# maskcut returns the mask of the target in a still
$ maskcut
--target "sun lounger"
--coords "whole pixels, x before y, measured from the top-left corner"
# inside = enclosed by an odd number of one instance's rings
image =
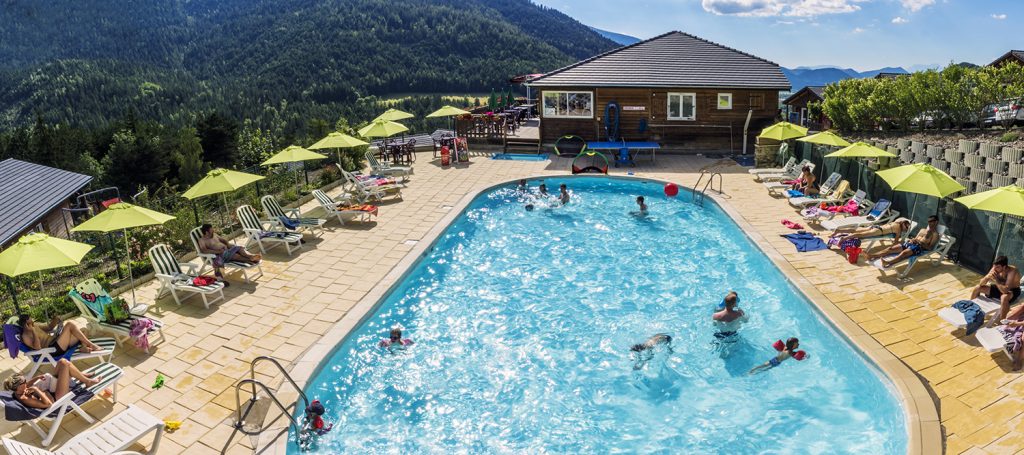
[[[402,177],[402,182],[404,183],[409,175],[413,175],[413,170],[412,166],[401,166],[393,165],[385,161],[381,162],[376,159],[375,154],[371,151],[366,151],[365,156],[371,168],[372,173],[381,175]]]
[[[109,361],[117,344],[116,340],[112,338],[98,338],[90,340],[102,349],[86,353],[79,350],[79,346],[73,346],[61,356],[54,356],[56,348],[50,347],[34,350],[23,343],[21,337],[22,328],[14,324],[3,324],[4,337],[7,339],[12,336],[17,339],[18,351],[26,355],[31,364],[28,376],[34,376],[41,365],[54,365],[61,359],[66,359],[73,362],[93,358],[98,358],[102,361]]]
[[[353,174],[346,171],[341,171],[348,185],[348,191],[355,196],[359,202],[364,202],[371,199],[380,200],[389,195],[401,199],[402,197],[400,185],[387,184],[381,185],[371,185],[360,180]]]
[[[358,221],[368,221],[371,215],[375,215],[376,207],[372,206],[363,206],[357,209],[344,206],[350,201],[345,201],[337,202],[321,190],[313,190],[313,195],[327,215],[336,217],[340,224],[344,224],[346,220],[360,219]]]
[[[1013,355],[1006,346],[1006,342],[1001,332],[995,327],[982,327],[975,334],[976,339],[987,352],[996,352],[1002,350],[1010,359],[1012,361],[1014,360]]]
[[[207,267],[211,269],[215,269],[214,262],[217,256],[216,254],[208,253],[203,253],[200,247],[200,240],[202,236],[201,228],[197,227],[192,230],[189,235],[198,257],[202,260],[202,264],[197,274],[203,274]],[[248,272],[254,268],[258,273],[252,277],[254,279],[263,275],[262,269],[260,265],[241,261],[228,261],[223,264],[224,268],[240,272],[243,276],[244,281],[247,283],[251,282]]]
[[[9,391],[0,392],[0,399],[4,406],[6,420],[11,421],[23,422],[38,433],[43,439],[41,444],[45,447],[51,444],[65,416],[69,411],[73,411],[89,423],[93,423],[95,419],[79,407],[99,394],[108,387],[112,388],[112,399],[116,404],[117,398],[117,382],[123,375],[123,371],[117,366],[110,363],[101,363],[82,372],[100,377],[100,382],[88,388],[83,387],[81,383],[73,378],[71,380],[71,392],[58,399],[47,409],[40,409],[30,408],[17,401]],[[52,421],[48,432],[44,432],[37,422],[39,420],[47,420]]]
[[[786,172],[770,174],[757,174],[756,177],[763,182],[771,182],[785,180],[790,180],[798,178],[800,175],[804,166],[811,166],[813,171],[814,165],[808,160],[804,160],[797,164],[799,165],[794,166],[790,172]]]
[[[832,230],[843,228],[848,229],[885,224],[895,219],[899,212],[890,209],[892,203],[885,199],[881,199],[872,206],[866,215],[860,216],[852,216],[837,220],[833,219],[823,221],[819,224],[825,229]]]
[[[905,261],[907,264],[902,273],[898,277],[904,280],[917,263],[917,262],[931,259],[933,266],[938,266],[943,258],[947,256],[949,251],[956,240],[956,238],[947,234],[945,225],[939,225],[937,228],[940,238],[936,245],[931,249],[917,256],[912,256]],[[886,269],[876,265],[884,274]],[[876,259],[877,262],[882,259]]]
[[[966,328],[968,324],[962,312],[956,308],[950,307],[944,307],[937,312],[938,316],[955,327],[960,328]],[[977,304],[983,313],[989,318],[999,311],[1000,307],[1000,301],[990,298],[986,296],[980,296],[971,301]]]
[[[261,204],[268,219],[269,220],[278,222],[278,227],[287,229],[282,219],[283,217],[296,226],[294,230],[301,232],[307,231],[316,237],[318,229],[321,236],[324,231],[323,227],[327,220],[319,218],[308,218],[300,217],[301,214],[299,208],[290,208],[285,211],[273,195],[266,195],[261,198]]]
[[[181,305],[183,300],[194,294],[201,296],[205,307],[209,308],[210,303],[219,301],[225,298],[223,291],[224,283],[219,281],[212,284],[199,286],[192,284],[192,280],[198,275],[196,265],[191,263],[179,263],[167,245],[159,244],[151,248],[148,253],[154,268],[155,277],[160,281],[161,286],[158,292],[158,297],[166,291],[170,292],[177,304]],[[178,292],[184,292],[188,294],[183,299],[179,297]],[[211,295],[218,296],[211,300],[207,297]]]
[[[812,196],[790,197],[788,200],[790,205],[797,208],[820,205],[821,204],[837,204],[843,201],[846,197],[846,193],[849,189],[849,182],[845,180],[841,180],[833,187],[827,189],[823,186],[819,194]]]
[[[276,246],[283,245],[290,256],[294,250],[302,249],[302,234],[274,229],[274,222],[260,220],[252,207],[248,205],[242,205],[236,209],[237,217],[248,239],[246,247],[250,243],[256,243],[263,253]]]
[[[75,436],[56,451],[51,451],[40,449],[12,439],[4,438],[3,445],[9,455],[104,455],[122,453],[136,453],[120,451],[130,447],[149,433],[154,431],[155,435],[151,450],[147,453],[154,454],[158,453],[164,425],[163,421],[134,405],[129,405],[127,409],[119,413],[96,428],[85,431]]]
[[[813,205],[808,207],[803,208],[800,212],[804,220],[813,223],[820,223],[824,221],[833,219],[839,212],[834,212],[822,209]],[[874,204],[866,199],[866,192],[862,190],[858,190],[855,194],[844,201],[837,201],[836,205],[845,206],[852,202],[857,204],[859,208],[859,212],[862,210],[867,210]],[[846,217],[847,213],[841,213]]]
[[[152,321],[153,326],[148,333],[157,332],[161,341],[164,337],[162,330],[163,322],[155,318],[130,313],[127,320],[114,324],[101,320],[101,316],[94,307],[100,308],[93,302],[100,302],[111,298],[105,289],[94,279],[90,278],[78,284],[69,292],[69,296],[79,309],[80,313],[85,317],[91,329],[113,334],[119,344],[131,339],[130,332],[132,321],[144,317]],[[87,296],[92,299],[92,303],[88,300]],[[148,349],[143,350],[148,353]]]
[[[909,228],[901,234],[900,238],[895,238],[890,234],[883,235],[881,236],[865,237],[861,239],[864,244],[864,249],[867,250],[872,248],[876,242],[888,240],[892,240],[894,243],[899,242],[903,242],[907,240],[911,232],[914,232],[918,225],[917,221],[910,221]]]
[[[788,191],[793,186],[779,182],[766,182],[764,185],[771,195],[783,194],[789,199]],[[838,173],[832,173],[826,181],[821,184],[819,192],[820,194],[830,193],[835,186],[841,179],[841,175]]]
[[[758,174],[783,174],[791,172],[797,163],[795,157],[790,157],[787,161],[782,168],[759,168],[749,169],[748,173],[755,176],[755,179]]]

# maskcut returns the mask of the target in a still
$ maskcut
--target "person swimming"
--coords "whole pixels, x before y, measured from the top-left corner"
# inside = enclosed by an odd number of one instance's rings
[[[763,364],[754,367],[747,373],[750,375],[768,370],[778,366],[784,361],[792,357],[802,361],[806,356],[805,351],[797,351],[799,344],[799,340],[794,337],[787,339],[784,345],[779,340],[773,347],[780,352]]]
[[[645,198],[642,196],[637,196],[636,200],[637,206],[638,204],[639,209],[638,213],[641,215],[645,215],[648,211],[648,207],[645,203]]]
[[[415,343],[413,340],[406,338],[402,339],[402,329],[399,327],[395,327],[390,330],[389,339],[384,339],[379,342],[379,346],[386,349],[393,354],[397,350],[404,350]]]
[[[642,343],[634,344],[630,349],[634,357],[634,365],[633,369],[637,370],[641,369],[654,357],[655,351],[659,346],[664,346],[667,353],[672,353],[671,343],[673,338],[667,334],[655,334]]]

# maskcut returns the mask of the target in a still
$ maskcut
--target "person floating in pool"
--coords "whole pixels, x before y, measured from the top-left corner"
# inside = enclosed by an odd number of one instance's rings
[[[634,344],[630,349],[634,358],[634,370],[641,370],[654,356],[655,352],[659,347],[663,347],[669,353],[673,352],[671,347],[672,337],[667,334],[656,334],[647,339],[644,343]]]
[[[559,199],[562,205],[567,204],[570,200],[570,195],[567,190],[567,186],[565,184],[561,184],[559,190],[560,188],[560,194]]]
[[[798,360],[803,360],[807,354],[803,351],[798,351],[799,341],[796,337],[788,339],[783,346],[782,340],[778,341],[772,346],[778,351],[777,355],[773,357],[763,364],[754,367],[747,373],[751,375],[771,369],[779,365],[784,361],[792,357]]]
[[[719,339],[725,339],[734,337],[737,333],[737,330],[742,323],[747,321],[748,317],[745,312],[737,307],[740,300],[738,294],[734,291],[730,291],[719,306],[716,312],[712,314],[712,319],[717,329],[715,337]]]
[[[401,351],[406,349],[414,344],[413,340],[406,338],[402,339],[402,330],[398,326],[391,329],[388,339],[384,339],[380,341],[379,346],[388,350],[389,352],[394,353],[396,350]]]

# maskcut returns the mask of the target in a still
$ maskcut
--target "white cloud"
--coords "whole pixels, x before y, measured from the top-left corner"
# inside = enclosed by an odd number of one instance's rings
[[[891,23],[896,24],[905,24],[909,22],[909,20],[902,17],[896,17],[891,20]]]
[[[999,20],[1003,20],[1007,18],[1007,15],[1005,14],[993,14],[990,16],[994,19]]]
[[[756,17],[775,16],[808,17],[831,14],[850,13],[860,10],[860,6],[856,4],[869,0],[702,0],[702,6],[705,11],[718,15],[752,16]]]
[[[858,27],[857,27],[852,30],[852,33],[857,34],[862,33],[866,30],[865,29]]]
[[[935,0],[900,0],[900,1],[904,7],[912,12],[916,12],[922,9],[927,6],[935,4]]]

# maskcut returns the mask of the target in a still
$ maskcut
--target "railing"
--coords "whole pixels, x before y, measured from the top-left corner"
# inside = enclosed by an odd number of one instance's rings
[[[266,428],[270,427],[283,416],[287,416],[291,426],[295,429],[297,433],[301,431],[301,426],[297,419],[288,409],[264,383],[255,378],[256,365],[263,361],[269,361],[275,365],[279,371],[298,393],[305,405],[304,409],[308,408],[310,403],[306,395],[284,368],[276,359],[268,356],[259,356],[250,363],[250,377],[240,381],[235,385],[236,395],[236,420],[233,425],[234,429],[221,450],[222,455],[226,452],[236,434],[240,432],[248,436],[256,436],[261,434]],[[268,399],[282,412],[268,423],[261,422],[252,430],[246,428],[246,421],[260,399],[258,393],[259,389],[263,391]],[[251,385],[252,396],[247,400],[244,410],[240,398],[242,386]],[[260,417],[265,419],[265,415]]]
[[[721,173],[719,172],[708,169],[703,169],[695,185],[691,189],[692,202],[696,203],[702,206],[708,189],[715,191],[713,183],[716,176],[718,177],[719,186],[717,192],[721,194],[723,192],[723,178]],[[699,187],[706,174],[708,178],[698,194],[697,189]]]

